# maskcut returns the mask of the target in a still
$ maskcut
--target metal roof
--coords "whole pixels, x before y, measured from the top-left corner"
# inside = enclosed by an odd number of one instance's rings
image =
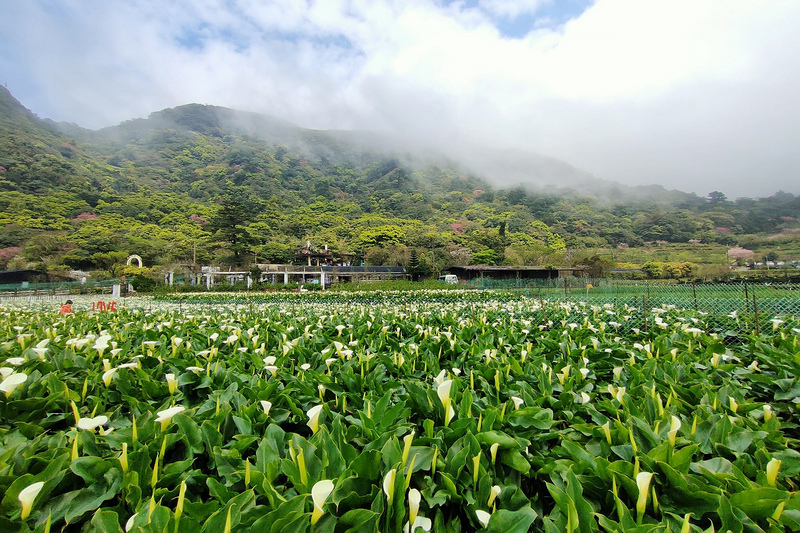
[[[401,266],[320,266],[321,269],[326,272],[334,272],[342,274],[353,273],[390,273],[401,274],[405,273],[405,268]]]
[[[575,271],[586,270],[587,266],[555,266],[551,267],[543,266],[512,266],[472,265],[467,266],[453,266],[442,269],[446,271],[452,270],[485,271],[554,271],[566,270]]]

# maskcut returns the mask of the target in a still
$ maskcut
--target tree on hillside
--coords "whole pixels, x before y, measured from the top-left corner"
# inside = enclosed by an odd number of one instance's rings
[[[388,224],[372,228],[368,228],[361,232],[355,240],[355,248],[358,250],[364,250],[375,247],[398,246],[403,244],[405,240],[405,232],[399,226]]]
[[[219,240],[228,243],[233,256],[235,264],[241,264],[243,254],[248,251],[254,240],[245,226],[256,216],[257,203],[248,196],[246,187],[234,185],[231,181],[227,181],[222,194],[218,199],[219,209],[210,221],[209,228]]]
[[[420,258],[416,250],[412,248],[410,254],[409,260],[405,271],[410,275],[412,281],[419,281],[425,277],[430,275],[432,271],[431,267],[424,258]]]
[[[586,273],[590,278],[595,279],[605,277],[608,273],[615,265],[614,261],[604,258],[603,258],[596,254],[591,256],[578,259],[574,261],[574,265],[580,265],[588,267]]]
[[[719,191],[713,191],[707,194],[707,199],[710,204],[715,206],[724,202],[727,200],[727,196],[723,193]]]
[[[495,250],[491,249],[488,249],[476,252],[472,255],[472,260],[473,264],[480,265],[484,265],[493,266],[497,264],[498,255]]]

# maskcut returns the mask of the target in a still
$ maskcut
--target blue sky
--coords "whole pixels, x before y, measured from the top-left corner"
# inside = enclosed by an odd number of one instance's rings
[[[520,6],[526,3],[512,1],[502,3],[516,6],[521,10],[517,13],[499,13],[483,8],[503,37],[511,38],[521,38],[527,35],[534,29],[545,27],[557,27],[579,16],[595,2],[591,0],[549,0],[534,2],[530,9],[522,9]],[[449,5],[461,3],[466,9],[482,9],[479,0],[471,0],[464,2],[453,0],[445,3]]]
[[[526,7],[526,2],[509,1],[501,0],[498,6],[492,6],[493,2],[482,2],[478,0],[446,0],[441,5],[465,12],[473,11],[482,13],[497,30],[502,38],[517,39],[523,38],[535,30],[545,28],[556,28],[579,16],[594,3],[594,0],[536,0]],[[245,49],[250,43],[228,28],[222,30],[206,21],[196,26],[183,26],[175,37],[177,44],[187,48],[202,48],[209,39],[218,38],[233,43],[240,49]],[[290,41],[309,39],[325,42],[324,38],[290,32],[276,34],[272,37]],[[353,44],[341,37],[332,44],[347,47]],[[247,12],[234,8],[241,20],[247,20]]]
[[[731,195],[768,195],[779,189],[799,193],[800,81],[800,2],[793,0],[560,0],[104,0],[0,0],[0,18],[6,22],[0,44],[0,79],[23,104],[40,116],[97,129],[168,107],[197,102],[271,114],[309,128],[375,130],[407,136],[457,156],[466,146],[485,145],[523,150],[561,159],[598,177],[630,184],[659,184],[704,195],[715,188]]]

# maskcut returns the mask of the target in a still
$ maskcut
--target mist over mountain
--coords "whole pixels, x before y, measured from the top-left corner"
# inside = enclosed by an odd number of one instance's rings
[[[189,104],[152,113],[145,119],[132,119],[115,126],[93,131],[76,129],[72,124],[56,125],[65,134],[85,137],[99,143],[111,141],[118,143],[133,142],[157,131],[169,130],[190,132],[217,137],[235,134],[252,136],[268,144],[281,145],[304,156],[338,163],[361,157],[386,157],[397,158],[413,168],[421,168],[428,165],[446,165],[487,181],[496,187],[509,188],[517,186],[545,194],[579,194],[593,197],[599,200],[644,200],[658,202],[681,201],[692,195],[675,191],[665,195],[668,191],[659,185],[631,186],[597,178],[560,160],[519,150],[497,149],[490,146],[473,146],[455,149],[437,148],[420,140],[365,131],[325,130],[306,129],[270,116],[209,105]]]
[[[553,264],[577,261],[596,250],[658,242],[734,245],[745,234],[792,231],[800,217],[800,198],[782,192],[763,199],[730,201],[720,192],[707,197],[667,190],[660,186],[632,187],[598,179],[562,161],[535,154],[476,145],[454,151],[413,139],[381,135],[367,131],[312,130],[264,115],[208,105],[191,104],[165,109],[97,131],[39,118],[1,88],[0,101],[0,267],[31,265],[49,268],[113,268],[127,253],[139,253],[149,265],[192,261],[240,264],[256,261],[289,262],[300,244],[324,245],[370,264],[405,264],[413,250],[433,269],[453,264]]]

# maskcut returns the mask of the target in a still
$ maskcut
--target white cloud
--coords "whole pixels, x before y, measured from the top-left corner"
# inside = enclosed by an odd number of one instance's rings
[[[193,101],[274,114],[312,127],[389,129],[439,142],[463,140],[521,148],[564,159],[603,178],[632,183],[658,183],[704,194],[714,188],[734,194],[768,194],[779,187],[797,192],[800,157],[794,148],[800,135],[800,110],[795,93],[800,81],[800,2],[784,1],[721,0],[701,2],[685,1],[600,0],[563,26],[543,26],[540,19],[523,39],[505,37],[492,18],[536,13],[547,1],[482,0],[476,9],[460,1],[444,5],[437,0],[321,0],[295,1],[226,0],[93,3],[91,9],[77,0],[15,2],[0,0],[0,15],[11,22],[0,45],[0,75],[14,95],[38,114],[95,128]]]
[[[523,14],[534,14],[544,4],[549,3],[553,0],[479,0],[478,5],[483,9],[489,13],[496,16],[511,18],[517,17]]]

